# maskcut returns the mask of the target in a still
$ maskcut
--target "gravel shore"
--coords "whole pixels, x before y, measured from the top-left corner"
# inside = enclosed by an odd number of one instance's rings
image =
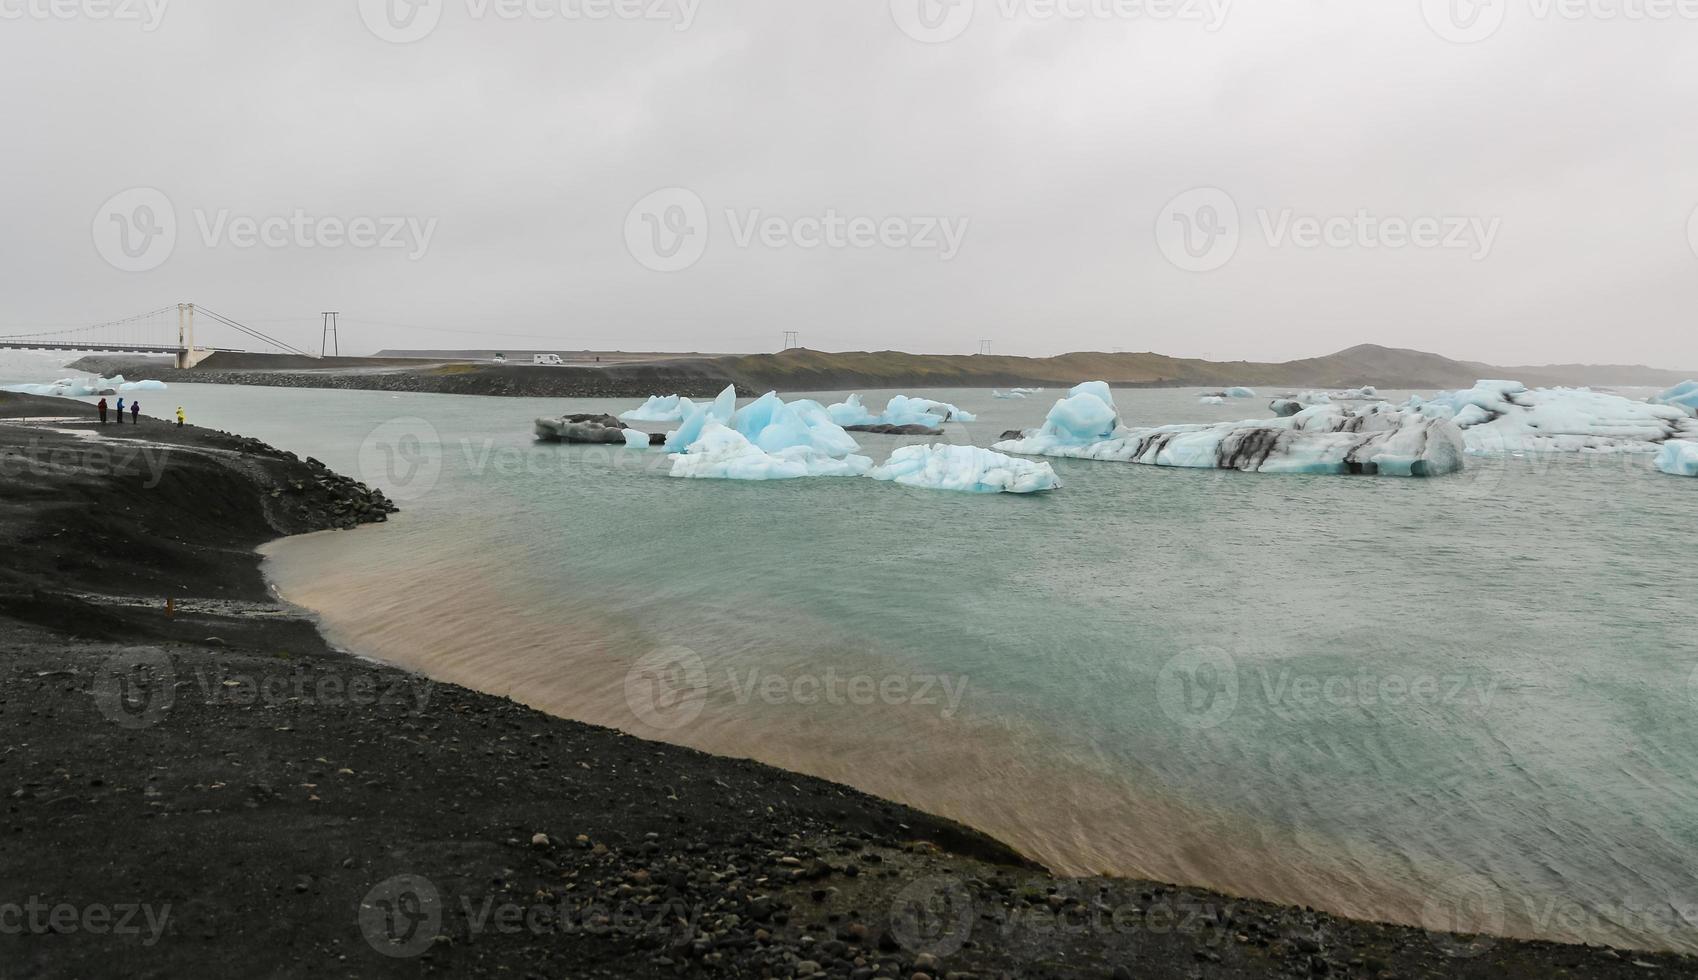
[[[588,726],[332,650],[310,621],[269,594],[253,548],[278,536],[386,520],[393,507],[379,495],[314,463],[234,435],[154,421],[102,428],[84,403],[0,395],[0,790],[0,977],[403,976],[1048,977],[1698,977],[1694,958],[1468,936],[1382,925],[1143,881],[1057,878],[982,833],[835,784]],[[1455,905],[1448,921],[1468,928],[1471,910]]]

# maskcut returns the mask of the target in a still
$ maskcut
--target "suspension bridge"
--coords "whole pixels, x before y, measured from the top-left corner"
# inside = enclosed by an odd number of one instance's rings
[[[82,326],[0,335],[0,349],[103,352],[174,355],[179,368],[190,368],[214,352],[277,352],[306,356],[317,356],[208,308],[191,304],[179,304],[116,320]],[[211,326],[216,339],[248,346],[212,346],[196,343],[197,316]]]

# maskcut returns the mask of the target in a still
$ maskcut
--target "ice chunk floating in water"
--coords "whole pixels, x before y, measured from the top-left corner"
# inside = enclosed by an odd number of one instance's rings
[[[832,420],[839,426],[862,426],[883,425],[900,426],[915,425],[934,426],[942,422],[976,422],[976,416],[948,403],[902,395],[893,396],[888,402],[883,413],[875,415],[866,408],[859,394],[853,394],[844,402],[830,406],[827,410]]]
[[[1084,446],[1110,437],[1119,425],[1119,418],[1110,389],[1105,382],[1086,382],[1074,388],[1052,408],[1037,436],[1045,445],[1066,446]]]
[[[740,432],[716,421],[710,421],[686,452],[671,455],[671,476],[683,478],[746,480],[760,481],[794,479],[808,477],[841,477],[865,475],[873,466],[868,457],[850,455],[840,460],[808,445],[794,445],[769,452],[754,444]]]
[[[1679,384],[1649,400],[1653,403],[1672,406],[1683,409],[1688,415],[1698,417],[1698,381],[1689,380]]]
[[[1447,419],[1418,417],[1379,405],[1356,412],[1340,406],[1314,406],[1288,418],[1234,422],[1211,425],[1173,425],[1139,429],[1114,428],[1105,435],[1101,430],[1103,410],[1112,411],[1112,403],[1103,403],[1106,385],[1095,384],[1057,404],[1043,427],[992,447],[1002,452],[1129,462],[1172,467],[1233,469],[1254,472],[1300,474],[1369,474],[1393,476],[1440,476],[1463,468],[1464,442],[1461,431]],[[1081,409],[1093,409],[1098,414],[1080,419]]]
[[[1664,445],[1656,461],[1656,466],[1660,471],[1672,475],[1690,477],[1698,477],[1698,442],[1675,440]]]
[[[682,424],[678,430],[668,433],[665,445],[682,450],[697,439],[709,421],[729,423],[736,411],[736,392],[734,386],[727,386],[711,404],[691,404],[689,413],[681,419]]]
[[[1032,493],[1058,489],[1061,485],[1050,464],[1015,458],[978,447],[939,444],[907,446],[896,450],[886,462],[869,473],[872,478],[914,487],[976,493]]]
[[[1441,393],[1431,399],[1412,398],[1404,409],[1427,417],[1452,419],[1465,433],[1468,450],[1474,453],[1517,452],[1652,452],[1669,439],[1698,439],[1698,422],[1677,406],[1648,403],[1583,388],[1530,389],[1515,381],[1479,381],[1473,389]]]
[[[618,418],[625,421],[652,422],[680,422],[695,410],[692,400],[674,394],[666,396],[652,396],[640,407],[620,414]]]

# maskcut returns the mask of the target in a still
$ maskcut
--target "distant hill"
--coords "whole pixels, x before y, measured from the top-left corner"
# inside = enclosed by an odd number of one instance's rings
[[[1370,384],[1385,389],[1437,390],[1467,387],[1484,378],[1509,378],[1534,386],[1574,385],[1666,387],[1698,374],[1638,366],[1559,365],[1538,367],[1503,367],[1455,360],[1427,352],[1363,345],[1322,357],[1276,363],[1208,361],[1149,353],[1078,352],[1047,358],[982,355],[934,355],[897,352],[823,352],[804,349],[757,355],[662,355],[581,353],[567,356],[567,366],[537,366],[513,356],[506,365],[445,351],[386,351],[373,358],[324,358],[242,353],[215,353],[192,369],[182,371],[132,355],[96,355],[77,361],[74,368],[170,381],[546,397],[639,397],[658,393],[709,396],[731,383],[746,395],[772,390],[787,392],[881,388],[926,389],[1025,386],[1064,388],[1085,380],[1103,380],[1120,387],[1217,387],[1244,385],[1262,388],[1264,395],[1302,388],[1344,388]]]
[[[1063,386],[1089,378],[1127,387],[1245,385],[1342,388],[1368,384],[1386,388],[1424,389],[1466,387],[1481,379],[1507,377],[1532,385],[1671,385],[1698,373],[1623,366],[1563,366],[1508,368],[1454,360],[1437,354],[1362,344],[1328,356],[1284,362],[1216,362],[1150,353],[1081,352],[1040,359],[986,355],[917,355],[891,351],[828,353],[805,350],[704,360],[701,365],[719,369],[741,385],[789,390],[822,390],[923,385],[958,387],[1029,385]]]

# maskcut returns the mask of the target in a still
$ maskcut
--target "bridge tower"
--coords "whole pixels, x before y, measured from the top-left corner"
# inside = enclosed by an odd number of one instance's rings
[[[180,369],[192,368],[207,356],[209,352],[196,349],[194,345],[194,304],[178,304],[179,320],[179,348],[176,354],[176,366]]]

